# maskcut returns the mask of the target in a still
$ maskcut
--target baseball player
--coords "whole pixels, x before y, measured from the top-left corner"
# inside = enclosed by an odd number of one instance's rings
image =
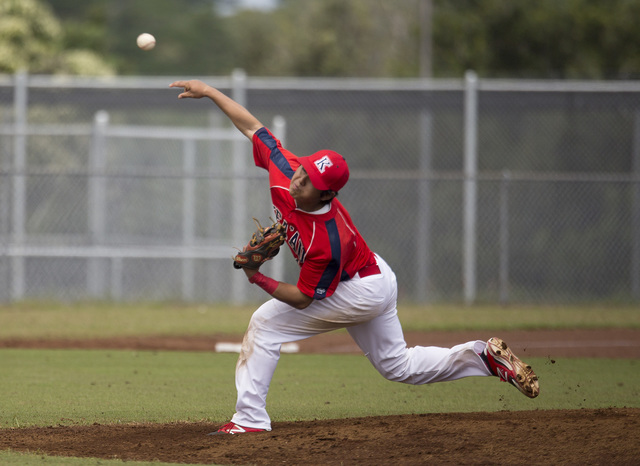
[[[173,82],[170,87],[182,88],[179,98],[210,98],[252,143],[255,164],[269,172],[270,193],[277,221],[286,228],[286,242],[300,267],[297,284],[279,282],[254,269],[243,268],[249,282],[262,288],[272,298],[257,309],[251,319],[242,344],[235,375],[237,394],[236,411],[230,422],[214,433],[233,434],[271,430],[271,421],[266,409],[267,392],[279,359],[281,345],[344,327],[379,373],[389,380],[412,384],[422,384],[449,381],[471,376],[495,376],[512,384],[528,397],[533,398],[539,394],[538,378],[531,368],[516,357],[502,340],[493,337],[488,341],[470,341],[450,348],[432,347],[407,347],[397,313],[397,286],[395,274],[382,257],[371,251],[337,196],[349,179],[348,164],[341,155],[331,150],[322,150],[305,157],[299,157],[282,147],[280,141],[245,108],[218,90],[198,80]]]

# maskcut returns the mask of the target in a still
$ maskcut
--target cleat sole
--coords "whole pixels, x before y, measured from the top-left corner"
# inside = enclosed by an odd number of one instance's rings
[[[513,354],[506,343],[500,339],[496,338],[491,338],[488,343],[488,349],[492,352],[494,357],[507,367],[513,370],[515,377],[511,381],[515,387],[519,389],[524,395],[530,398],[536,398],[539,394],[539,388],[538,377],[533,371],[530,365],[526,364]]]

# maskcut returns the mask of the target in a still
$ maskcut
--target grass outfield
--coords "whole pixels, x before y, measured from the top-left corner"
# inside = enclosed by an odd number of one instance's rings
[[[69,466],[124,466],[165,466],[174,465],[177,463],[149,462],[128,461],[116,460],[107,460],[100,458],[74,458],[47,456],[39,454],[29,454],[17,452],[5,451],[0,451],[0,463],[4,466],[56,466],[60,465]]]
[[[0,305],[0,339],[17,338],[85,338],[119,336],[167,335],[242,334],[257,304],[249,306],[215,305],[189,305],[173,303],[147,304],[75,303],[71,304],[39,302],[28,302],[10,305]],[[418,330],[505,330],[551,328],[609,328],[613,327],[640,328],[640,313],[637,306],[610,306],[600,305],[578,306],[548,306],[526,307],[474,306],[470,307],[449,305],[423,306],[400,304],[399,315],[405,331]]]
[[[159,423],[185,421],[226,422],[233,413],[235,402],[234,371],[237,355],[195,352],[72,350],[32,350],[0,349],[0,394],[0,428],[10,427],[103,424],[141,422]],[[541,395],[533,400],[525,397],[512,387],[493,378],[480,377],[423,386],[415,386],[389,382],[379,375],[363,355],[318,355],[284,354],[272,382],[268,403],[273,422],[421,413],[620,407],[640,407],[640,373],[638,360],[562,359],[533,358],[526,360],[533,365],[541,380]]]

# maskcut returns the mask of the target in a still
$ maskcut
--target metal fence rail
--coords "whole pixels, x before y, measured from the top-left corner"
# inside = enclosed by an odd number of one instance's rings
[[[401,298],[418,301],[559,302],[640,301],[640,84],[628,82],[483,81],[470,72],[464,80],[250,79],[239,71],[232,76],[204,78],[250,108],[294,152],[302,156],[324,147],[341,151],[349,161],[353,177],[340,195],[369,244],[389,261],[398,275]],[[235,247],[242,246],[253,226],[251,216],[266,219],[271,215],[265,173],[253,166],[250,145],[208,101],[177,101],[170,78],[67,78],[20,75],[0,77],[0,301],[40,298],[73,299],[224,301],[259,298],[262,294],[228,266]],[[285,253],[268,265],[270,275],[296,282],[296,265]]]

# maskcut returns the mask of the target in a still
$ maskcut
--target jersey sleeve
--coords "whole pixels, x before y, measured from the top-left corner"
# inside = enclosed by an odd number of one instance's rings
[[[300,164],[295,155],[283,148],[280,142],[265,126],[254,133],[253,140],[253,155],[256,166],[268,170],[269,174],[269,182],[272,201],[277,214],[278,210],[282,214],[290,211],[295,208],[295,203],[289,194],[289,189],[290,181],[295,171]]]
[[[254,162],[256,166],[260,167],[268,170],[269,160],[271,150],[268,144],[259,135],[265,133],[270,134],[264,126],[254,133],[252,140],[253,146],[253,152]]]
[[[299,164],[296,157],[288,151],[282,147],[280,140],[275,137],[265,126],[254,133],[253,138],[253,155],[256,166],[272,171],[272,167],[281,174],[281,176],[290,180]]]

